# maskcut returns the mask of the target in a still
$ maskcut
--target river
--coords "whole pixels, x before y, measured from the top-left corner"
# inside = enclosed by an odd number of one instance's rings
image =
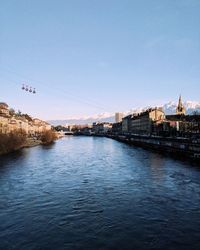
[[[100,249],[140,250],[147,249],[178,250],[199,250],[200,244],[200,167],[146,150],[121,143],[112,139],[92,137],[73,137],[69,136],[49,146],[40,146],[29,148],[4,156],[0,156],[0,250],[13,249],[22,250],[37,249],[71,249],[95,250]]]

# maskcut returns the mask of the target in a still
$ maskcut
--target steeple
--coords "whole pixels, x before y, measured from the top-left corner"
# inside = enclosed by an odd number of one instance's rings
[[[181,95],[179,97],[178,105],[176,109],[176,114],[179,115],[185,115],[186,111],[184,106],[183,105]]]
[[[182,102],[182,98],[180,94],[179,99],[179,101],[178,106],[181,107],[183,106]]]

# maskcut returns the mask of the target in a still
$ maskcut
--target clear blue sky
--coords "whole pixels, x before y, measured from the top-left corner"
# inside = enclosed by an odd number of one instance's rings
[[[128,110],[134,107],[152,105],[178,99],[180,92],[185,100],[200,100],[200,0],[195,0],[1,0],[0,20],[0,101],[4,101],[15,108],[44,119],[59,119],[75,116],[90,115],[107,111],[111,112]],[[30,95],[20,90],[21,83],[26,83],[36,87],[38,91],[37,95]]]

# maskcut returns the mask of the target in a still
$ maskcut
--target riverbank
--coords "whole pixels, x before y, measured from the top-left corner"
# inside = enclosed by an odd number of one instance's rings
[[[86,134],[76,133],[75,136],[79,136],[82,135],[86,136],[105,137],[109,138],[125,143],[139,147],[142,147],[146,149],[152,150],[155,152],[159,152],[159,153],[171,155],[172,157],[176,157],[184,159],[188,159],[199,163],[200,161],[200,139],[195,139],[179,137],[168,137],[141,135],[132,135],[126,134],[128,135],[114,134]]]
[[[170,154],[170,155],[178,157],[185,158],[189,159],[193,161],[200,162],[200,145],[199,141],[186,138],[173,138],[153,136],[131,135],[107,135],[106,137],[117,140],[122,142],[141,147],[153,150],[157,152]]]
[[[21,147],[23,148],[36,147],[34,146],[42,145],[42,141],[37,139],[29,138],[27,138],[26,143]]]
[[[17,151],[24,148],[34,147],[40,145],[42,145],[43,144],[41,140],[39,140],[31,138],[27,138],[25,142],[23,144],[10,149],[1,149],[0,152],[0,156],[3,155],[5,155],[15,151]]]
[[[59,137],[54,131],[46,131],[37,138],[35,137],[25,137],[27,136],[23,133],[19,133],[1,134],[0,139],[0,155],[4,155],[24,148],[34,147],[40,145],[47,145],[52,143],[56,140],[60,138]]]

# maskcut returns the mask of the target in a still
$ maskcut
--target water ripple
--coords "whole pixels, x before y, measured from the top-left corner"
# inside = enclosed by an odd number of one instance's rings
[[[104,249],[138,249],[171,250],[175,249],[188,250],[199,250],[200,226],[200,168],[185,162],[181,162],[167,157],[104,138],[80,137],[68,137],[48,147],[38,147],[27,149],[0,158],[0,249],[4,250],[11,249],[23,250],[32,249],[81,249],[85,250]]]

